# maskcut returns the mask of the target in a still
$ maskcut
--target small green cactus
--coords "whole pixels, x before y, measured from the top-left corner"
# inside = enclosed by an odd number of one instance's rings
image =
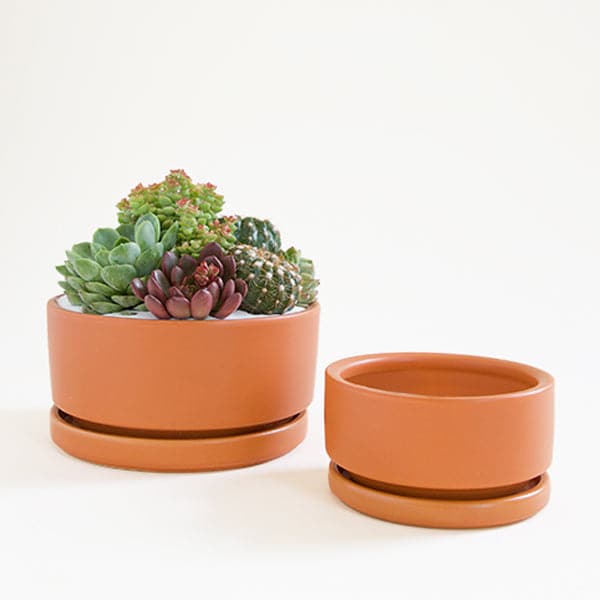
[[[247,282],[248,291],[241,306],[242,310],[256,314],[282,314],[296,306],[299,296],[301,285],[301,276],[296,265],[291,264],[280,256],[264,249],[257,248],[247,245],[237,245],[231,251],[235,260],[237,268],[237,276]]]
[[[301,252],[293,247],[285,251],[281,250],[281,237],[279,232],[269,220],[263,220],[252,217],[236,217],[234,234],[239,243],[266,250],[278,255],[282,259],[297,266],[301,279],[301,287],[297,301],[297,306],[308,307],[316,301],[319,280],[315,278],[313,261],[301,256]]]
[[[223,206],[223,196],[216,193],[216,187],[210,183],[195,184],[183,170],[172,170],[162,182],[146,186],[140,184],[130,191],[129,196],[118,203],[118,219],[121,224],[133,224],[143,214],[151,213],[157,216],[163,230],[168,229],[174,223],[178,223],[178,232],[176,248],[179,253],[197,256],[202,248],[210,242],[218,242],[223,248],[229,248],[236,242],[230,221],[221,222],[216,218]]]
[[[279,254],[281,250],[281,240],[280,233],[269,220],[263,220],[252,217],[236,217],[234,223],[235,227],[234,231],[234,235],[239,244],[244,244],[267,250],[274,253]]]
[[[139,299],[134,295],[130,287],[131,282],[135,277],[146,278],[159,264],[164,252],[172,248],[177,238],[178,223],[173,223],[161,237],[161,226],[158,218],[152,212],[141,216],[134,225],[124,224],[115,229],[102,228],[95,231],[92,241],[75,244],[67,253],[67,259],[64,264],[56,267],[57,271],[65,278],[59,284],[72,304],[83,307],[84,312],[102,314],[117,312],[127,309],[143,309]]]

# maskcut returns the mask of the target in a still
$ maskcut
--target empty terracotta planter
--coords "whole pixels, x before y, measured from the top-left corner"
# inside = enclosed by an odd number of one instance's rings
[[[70,454],[95,463],[127,468],[162,471],[195,471],[233,468],[264,462],[289,452],[304,439],[307,425],[306,411],[313,394],[320,306],[316,304],[301,312],[280,316],[238,320],[207,321],[145,320],[80,314],[60,308],[54,298],[48,302],[48,326],[50,366],[54,406],[51,412],[51,435],[56,444]]]
[[[530,366],[497,359],[460,355],[401,353],[360,356],[341,360],[330,365],[326,372],[325,420],[327,451],[331,459],[329,475],[330,488],[344,503],[359,511],[384,520],[413,525],[448,528],[469,528],[501,525],[525,519],[540,510],[549,500],[550,486],[546,471],[551,461],[553,434],[553,378],[548,374]]]

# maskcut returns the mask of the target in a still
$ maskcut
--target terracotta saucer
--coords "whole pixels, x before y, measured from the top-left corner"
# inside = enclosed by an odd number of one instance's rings
[[[509,524],[523,520],[535,514],[547,504],[550,494],[550,480],[547,472],[521,486],[521,490],[491,498],[480,491],[461,491],[462,498],[451,492],[448,498],[440,497],[439,492],[433,497],[420,497],[412,494],[410,488],[403,489],[401,494],[384,491],[386,484],[382,484],[383,490],[358,483],[351,474],[331,462],[329,469],[329,484],[332,491],[342,502],[361,513],[384,520],[407,525],[441,528],[481,528]],[[424,491],[417,488],[415,494]]]
[[[142,470],[172,472],[199,471],[230,469],[262,463],[284,455],[301,443],[307,432],[307,415],[305,411],[289,419],[262,426],[233,430],[202,432],[173,432],[129,429],[116,427],[110,427],[76,419],[54,407],[50,410],[50,431],[53,441],[66,452],[81,459],[107,466]]]

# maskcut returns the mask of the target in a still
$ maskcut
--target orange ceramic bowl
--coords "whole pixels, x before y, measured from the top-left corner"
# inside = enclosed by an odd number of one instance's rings
[[[492,504],[494,500],[537,489],[551,461],[553,434],[553,380],[550,375],[536,368],[508,361],[472,356],[412,353],[361,356],[341,360],[330,365],[326,372],[325,426],[327,451],[333,462],[333,485],[358,485],[383,494],[429,500],[428,511],[434,501],[462,501]],[[498,524],[518,519],[505,514],[488,522],[480,518],[474,526]],[[432,523],[398,514],[393,520],[427,525]],[[469,526],[469,519],[459,519],[453,523],[436,522],[435,526]],[[537,507],[543,497],[547,500],[549,485],[546,478],[536,500]]]
[[[56,442],[72,454],[81,455],[76,443],[69,442],[69,449],[60,441],[65,429],[72,434],[86,437],[88,446],[91,439],[122,447],[128,440],[139,445],[141,440],[152,446],[183,441],[203,447],[190,450],[188,458],[178,463],[182,450],[160,449],[157,470],[198,470],[250,464],[268,459],[262,454],[245,456],[238,439],[236,456],[230,461],[214,461],[215,441],[252,434],[252,448],[257,445],[257,433],[273,442],[273,430],[294,422],[292,437],[288,429],[283,437],[299,444],[306,429],[305,411],[313,396],[319,317],[319,306],[315,304],[306,310],[288,315],[240,320],[233,319],[204,321],[148,320],[90,315],[63,310],[53,298],[48,304],[48,330],[50,367],[54,405],[52,432]],[[153,469],[153,460],[127,459],[141,450],[117,452],[105,457],[81,457],[118,466]],[[276,456],[290,450],[289,444],[283,443]],[[209,453],[206,440],[212,440]]]

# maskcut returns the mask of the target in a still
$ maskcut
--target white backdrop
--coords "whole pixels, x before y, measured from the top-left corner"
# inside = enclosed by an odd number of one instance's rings
[[[599,302],[600,6],[596,1],[401,1],[203,2],[2,0],[0,4],[0,92],[1,245],[3,258],[0,423],[0,593],[4,598],[155,597],[307,597],[506,598],[598,598],[597,547],[598,367]],[[139,181],[148,183],[181,166],[196,180],[214,182],[225,196],[229,211],[272,218],[288,242],[314,258],[321,278],[322,326],[318,378],[308,440],[288,457],[258,467],[225,473],[182,475],[132,473],[92,466],[64,455],[49,443],[46,422],[50,403],[45,332],[45,300],[58,292],[53,267],[72,243],[88,238],[95,227],[115,223],[115,203]],[[546,369],[557,377],[557,419],[552,501],[539,516],[516,526],[473,532],[430,531],[378,522],[348,510],[328,493],[322,426],[322,370],[331,360],[357,353],[412,350],[460,352],[510,358]]]

